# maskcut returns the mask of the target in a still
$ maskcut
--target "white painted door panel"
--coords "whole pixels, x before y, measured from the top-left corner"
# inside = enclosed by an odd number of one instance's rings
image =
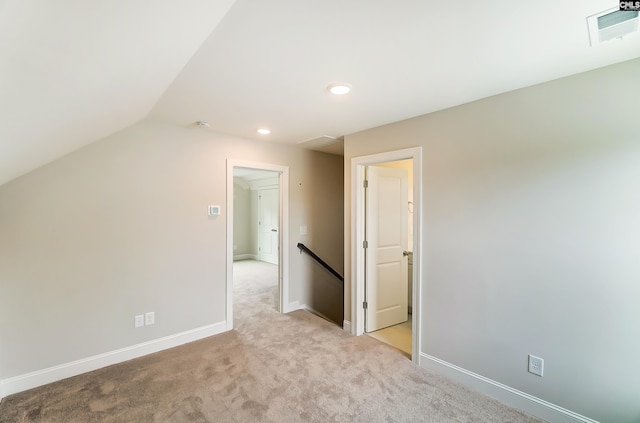
[[[274,264],[278,264],[279,220],[279,192],[278,188],[264,188],[259,190],[259,260]]]
[[[366,235],[368,246],[366,253],[365,299],[367,306],[365,324],[365,331],[370,332],[407,321],[408,303],[408,259],[405,254],[408,244],[408,172],[403,169],[370,166],[366,169],[368,184],[365,201]]]

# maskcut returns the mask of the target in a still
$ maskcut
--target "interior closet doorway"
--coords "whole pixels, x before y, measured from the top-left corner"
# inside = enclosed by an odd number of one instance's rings
[[[227,329],[233,329],[234,289],[234,263],[243,260],[250,260],[262,263],[266,266],[275,267],[277,289],[276,308],[281,313],[288,312],[288,294],[289,282],[288,273],[289,253],[288,248],[289,206],[289,167],[270,164],[227,160],[227,293],[226,297],[227,315]],[[272,271],[264,272],[264,278],[271,278]],[[251,277],[260,277],[260,271]],[[262,285],[269,281],[256,281]]]
[[[409,355],[414,363],[420,364],[420,340],[421,270],[420,255],[421,239],[422,151],[420,147],[351,158],[351,264],[351,332],[355,335],[368,334],[378,338],[387,325],[410,333],[411,343]],[[406,160],[411,162],[411,176],[407,175],[410,195],[406,200],[399,194],[393,178],[382,182],[382,187],[370,191],[369,175],[378,173],[377,168],[395,167]],[[386,224],[389,217],[401,223],[404,218],[400,212],[407,210],[407,247],[405,248],[402,240],[394,235],[404,235],[404,229],[393,229],[397,234],[390,231]],[[390,278],[385,274],[387,262],[398,283],[406,283],[399,295],[390,291],[402,285],[394,285],[391,289],[383,282]],[[384,312],[389,311],[403,313],[405,309],[408,314],[405,322],[390,322]],[[384,191],[389,191],[396,200],[381,200]],[[406,278],[395,274],[406,270]],[[377,235],[382,235],[382,241],[370,238]],[[387,338],[385,342],[395,342]],[[371,210],[377,208],[372,215]]]
[[[365,240],[368,245],[366,250],[365,283],[365,299],[367,306],[365,313],[365,331],[368,335],[399,349],[411,357],[412,351],[412,288],[413,226],[412,222],[413,204],[413,159],[406,159],[366,166],[365,171],[366,190],[365,195]]]

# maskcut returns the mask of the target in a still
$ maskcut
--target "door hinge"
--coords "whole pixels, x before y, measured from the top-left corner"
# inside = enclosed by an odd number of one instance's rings
[[[363,303],[363,309],[366,309],[364,310],[368,309],[368,304],[365,300]]]
[[[366,249],[368,248],[368,241],[364,240],[366,241],[363,241],[363,248]]]
[[[364,180],[363,182],[363,186],[364,188],[368,188],[368,180]]]

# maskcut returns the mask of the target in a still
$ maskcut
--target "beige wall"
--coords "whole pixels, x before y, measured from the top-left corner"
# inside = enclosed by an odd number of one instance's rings
[[[320,169],[342,169],[342,157],[263,142],[258,143],[216,134],[210,131],[148,123],[141,123],[101,141],[92,144],[0,187],[0,373],[0,381],[17,376],[212,324],[225,321],[226,233],[226,159],[276,164],[290,167],[290,301],[309,302],[312,289],[302,257],[295,253],[301,224],[308,226],[312,243],[329,248],[338,245],[333,261],[342,263],[343,227],[342,180],[321,174]],[[155,310],[156,325],[133,329],[133,315]],[[318,213],[318,202],[333,204],[336,196],[340,199],[332,213]],[[207,217],[208,204],[221,204],[223,212],[219,217]],[[335,192],[329,199],[321,196]]]
[[[482,100],[469,104],[347,136],[345,140],[345,198],[350,199],[350,161],[353,157],[422,145],[423,175],[422,315],[421,352],[591,418],[605,422],[631,422],[640,419],[640,387],[636,363],[640,354],[640,265],[640,133],[638,122],[640,91],[640,59]],[[544,378],[527,373],[527,354],[545,358]],[[345,245],[350,249],[350,205],[346,205]],[[350,254],[345,254],[345,268],[349,276]]]

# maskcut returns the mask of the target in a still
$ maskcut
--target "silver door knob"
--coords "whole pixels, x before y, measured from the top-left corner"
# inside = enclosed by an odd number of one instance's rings
[[[409,252],[407,251],[403,251],[403,256],[408,256],[409,254]]]

